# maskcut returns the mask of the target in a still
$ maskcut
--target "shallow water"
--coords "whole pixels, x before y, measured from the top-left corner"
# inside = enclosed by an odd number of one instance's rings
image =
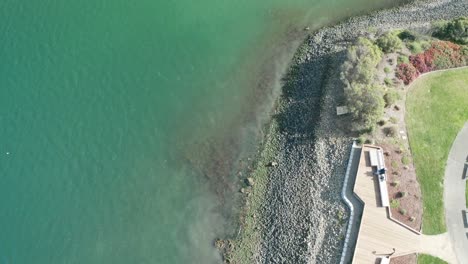
[[[159,1],[145,0],[21,1],[5,0],[0,3],[0,137],[0,263],[216,263],[220,258],[211,245],[213,238],[229,231],[232,200],[237,185],[234,177],[235,161],[252,153],[259,138],[258,132],[278,91],[278,79],[303,33],[302,28],[307,25],[314,28],[355,13],[387,5],[392,1],[353,0],[315,1],[300,0],[284,1],[277,0]]]

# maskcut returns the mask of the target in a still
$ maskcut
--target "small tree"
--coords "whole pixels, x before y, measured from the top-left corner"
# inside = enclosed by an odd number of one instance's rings
[[[376,67],[382,57],[382,53],[377,46],[373,44],[369,39],[359,38],[356,44],[348,48],[346,60],[343,64],[341,68],[341,78],[346,85],[349,85],[353,83],[369,84],[375,76]]]
[[[348,48],[347,53],[347,57],[341,68],[341,79],[345,85],[345,100],[349,110],[354,120],[353,125],[355,130],[372,130],[377,122],[382,117],[384,105],[383,97],[383,89],[381,86],[374,84],[374,80],[376,73],[376,67],[382,57],[382,51],[368,39],[359,38],[355,45]]]
[[[394,33],[392,32],[388,32],[383,35],[377,39],[377,44],[383,52],[387,53],[389,52],[393,52],[402,48],[402,43],[401,39]]]
[[[380,119],[383,113],[385,103],[382,97],[383,92],[383,88],[378,85],[371,85],[355,84],[349,86],[345,88],[346,103],[351,114],[356,123],[355,129],[368,129],[372,128]]]

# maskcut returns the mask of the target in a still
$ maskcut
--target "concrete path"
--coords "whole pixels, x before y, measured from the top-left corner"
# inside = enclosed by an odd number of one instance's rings
[[[448,233],[437,235],[421,235],[421,247],[418,253],[423,253],[438,257],[446,261],[451,264],[462,264],[462,262],[458,262]]]
[[[458,263],[468,263],[468,227],[466,221],[462,215],[462,211],[466,210],[465,195],[465,180],[462,179],[465,163],[467,161],[468,153],[468,121],[457,135],[448,157],[445,173],[444,186],[444,202],[446,221],[449,237],[453,246]]]

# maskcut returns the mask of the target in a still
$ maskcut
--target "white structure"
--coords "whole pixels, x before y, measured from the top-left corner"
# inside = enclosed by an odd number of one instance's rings
[[[380,192],[381,199],[381,203],[383,207],[387,207],[389,206],[389,202],[387,184],[387,177],[385,173],[381,174],[380,172],[381,170],[385,170],[385,166],[382,149],[378,148],[380,149],[371,149],[369,152],[371,165],[372,167],[376,167],[376,177],[378,177],[379,188]]]
[[[390,262],[390,258],[384,257],[382,258],[380,258],[380,264],[389,264]]]
[[[337,108],[336,106],[337,115],[343,115],[349,113],[349,110],[347,106],[338,106]]]

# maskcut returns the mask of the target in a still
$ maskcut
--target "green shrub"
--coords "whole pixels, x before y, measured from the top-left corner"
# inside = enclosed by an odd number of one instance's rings
[[[408,30],[404,30],[399,33],[398,34],[397,36],[402,40],[414,41],[416,39],[416,35],[412,32]]]
[[[392,161],[391,163],[391,167],[395,170],[398,169],[398,163],[396,161]]]
[[[398,121],[399,120],[395,117],[390,117],[389,120],[390,123],[396,124]]]
[[[385,107],[388,107],[394,104],[396,101],[401,99],[401,98],[400,94],[396,91],[395,90],[391,90],[386,93],[385,94],[383,100],[384,98],[385,103]]]
[[[409,58],[406,56],[398,56],[397,60],[397,64],[398,64],[407,63],[405,64],[409,63]]]
[[[386,121],[382,119],[382,121],[381,119],[378,123],[379,126],[384,126],[386,123]]]
[[[433,36],[445,40],[449,40],[462,45],[468,44],[468,17],[461,17],[455,19],[451,21],[440,21],[433,24],[433,30],[434,28]]]
[[[401,49],[402,45],[402,42],[400,38],[393,32],[387,32],[377,39],[376,43],[380,48],[383,52],[387,53],[390,52],[394,52],[397,50]]]
[[[400,208],[399,211],[400,214],[405,215],[407,214],[407,210],[402,208]]]
[[[400,198],[403,198],[407,196],[407,192],[401,191],[400,191],[398,195]]]
[[[358,137],[360,138],[357,139],[357,143],[360,144],[364,144],[366,140],[366,137],[362,135]]]
[[[400,206],[400,202],[398,200],[394,199],[393,198],[390,202],[391,209],[392,208],[398,208]]]
[[[384,77],[384,82],[386,86],[391,86],[393,83],[391,79],[387,77],[385,79]]]
[[[404,157],[403,155],[401,162],[402,160],[402,164],[407,165],[411,164],[410,163],[410,158],[409,157],[405,155]]]
[[[399,154],[403,154],[405,151],[403,147],[401,146],[399,147],[394,151]]]
[[[388,74],[389,72],[390,74],[391,70],[389,67],[385,67],[384,70],[384,72]]]
[[[384,130],[385,135],[391,137],[396,137],[398,134],[398,128],[395,126],[391,126],[389,127],[385,127]]]
[[[423,49],[420,44],[421,43],[415,42],[411,42],[407,44],[408,49],[410,50],[412,54],[417,54],[422,52],[423,50]]]
[[[396,180],[394,181],[390,184],[394,187],[395,187],[399,186],[400,182]],[[393,163],[392,166],[393,168]]]

